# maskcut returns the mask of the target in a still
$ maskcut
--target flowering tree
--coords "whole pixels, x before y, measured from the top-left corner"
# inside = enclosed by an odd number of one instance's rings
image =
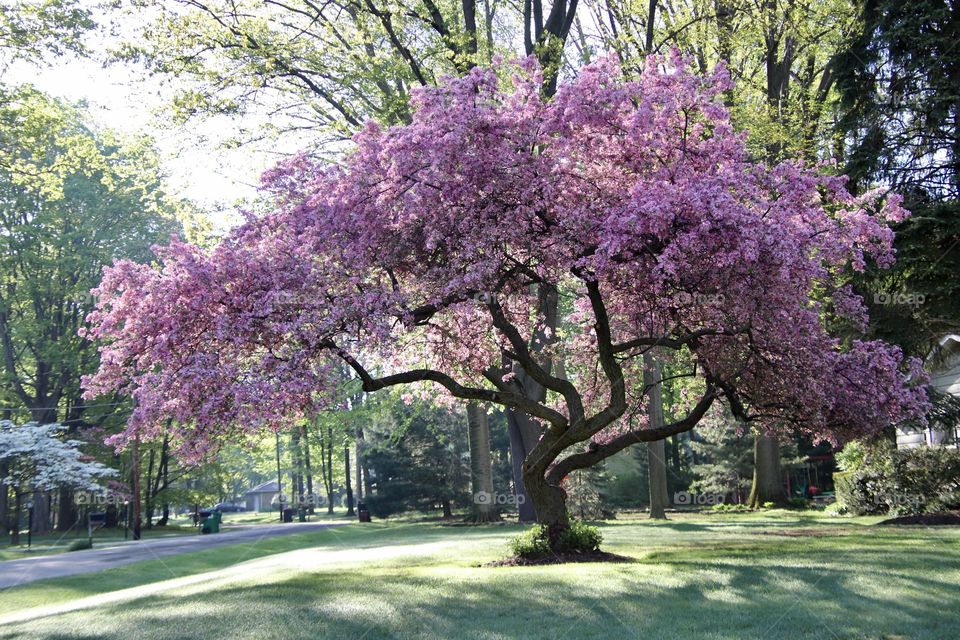
[[[75,440],[64,440],[60,436],[65,427],[58,424],[41,424],[30,422],[19,426],[8,420],[1,420],[0,425],[0,462],[7,464],[8,476],[0,478],[0,482],[12,487],[18,497],[27,491],[47,491],[63,487],[89,491],[102,492],[103,488],[100,483],[103,479],[116,475],[116,471],[97,462],[86,458],[78,448],[81,443]]]
[[[568,526],[562,480],[573,470],[589,467],[630,445],[691,430],[717,401],[764,431],[799,431],[824,440],[871,432],[906,418],[921,418],[927,401],[918,362],[904,362],[897,349],[878,342],[840,338],[830,328],[865,325],[865,307],[844,281],[870,259],[887,266],[893,260],[888,222],[905,216],[896,198],[852,197],[841,180],[788,162],[771,167],[750,160],[718,96],[728,83],[722,68],[708,78],[693,74],[679,55],[649,59],[640,80],[626,83],[611,59],[586,68],[549,101],[543,99],[541,74],[532,62],[513,69],[479,70],[416,94],[413,122],[385,130],[369,124],[343,167],[322,168],[302,155],[265,174],[264,185],[275,201],[273,213],[249,219],[209,254],[176,240],[158,251],[160,268],[120,261],[105,273],[91,335],[102,340],[100,372],[86,381],[89,396],[120,390],[138,400],[128,430],[113,441],[119,447],[135,434],[149,438],[172,425],[181,454],[202,456],[224,437],[269,426],[326,401],[336,368],[346,362],[369,392],[397,385],[437,386],[456,398],[493,403],[525,412],[540,424],[540,436],[523,463],[523,476],[539,520],[558,532]],[[643,355],[654,350],[686,360],[698,390],[682,420],[651,428],[646,423]]]

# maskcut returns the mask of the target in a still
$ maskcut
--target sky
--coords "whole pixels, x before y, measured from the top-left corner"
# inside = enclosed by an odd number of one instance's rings
[[[260,173],[279,159],[255,148],[226,149],[221,144],[240,123],[240,119],[222,118],[189,124],[183,127],[163,128],[162,110],[171,93],[170,85],[163,87],[150,80],[142,70],[127,64],[104,65],[92,59],[65,55],[40,66],[20,62],[14,63],[3,75],[4,82],[12,84],[30,83],[46,93],[75,102],[85,102],[94,125],[129,133],[146,133],[153,137],[161,154],[170,190],[197,203],[206,210],[217,227],[223,228],[235,223],[236,218],[229,213],[238,202],[254,197]]]

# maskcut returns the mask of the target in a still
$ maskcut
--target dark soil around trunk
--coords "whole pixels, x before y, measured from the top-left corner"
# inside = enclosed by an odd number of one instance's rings
[[[518,566],[536,566],[575,563],[610,562],[618,563],[635,562],[634,558],[601,551],[586,553],[567,553],[553,554],[536,558],[523,558],[514,556],[488,563],[482,566],[491,567]]]
[[[903,516],[887,519],[876,524],[881,525],[925,525],[929,526],[934,525],[947,525],[960,526],[960,511],[952,511],[938,513]]]

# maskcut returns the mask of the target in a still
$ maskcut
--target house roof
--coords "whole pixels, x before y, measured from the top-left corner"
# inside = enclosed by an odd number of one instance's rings
[[[275,493],[279,492],[278,482],[276,480],[272,480],[261,484],[248,490],[244,495],[255,493]]]

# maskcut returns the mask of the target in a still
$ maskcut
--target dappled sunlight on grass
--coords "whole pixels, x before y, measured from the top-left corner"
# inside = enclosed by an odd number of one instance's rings
[[[151,583],[106,606],[93,606],[2,627],[0,638],[136,638],[140,640],[205,637],[312,639],[321,638],[599,638],[645,637],[668,638],[879,638],[893,634],[916,640],[960,637],[960,623],[952,613],[952,601],[960,584],[960,530],[871,528],[854,521],[773,514],[745,517],[739,514],[654,523],[637,520],[604,524],[605,548],[638,559],[629,563],[496,568],[477,566],[506,554],[505,542],[519,527],[447,527],[419,524],[357,526],[273,541],[274,554],[262,554],[263,549],[227,555],[229,549],[205,551],[213,557],[176,561],[196,575],[189,584],[159,589]],[[33,603],[45,587],[56,595],[59,581],[34,584]],[[801,535],[768,535],[793,527]],[[0,595],[0,603],[7,604],[17,590]]]

